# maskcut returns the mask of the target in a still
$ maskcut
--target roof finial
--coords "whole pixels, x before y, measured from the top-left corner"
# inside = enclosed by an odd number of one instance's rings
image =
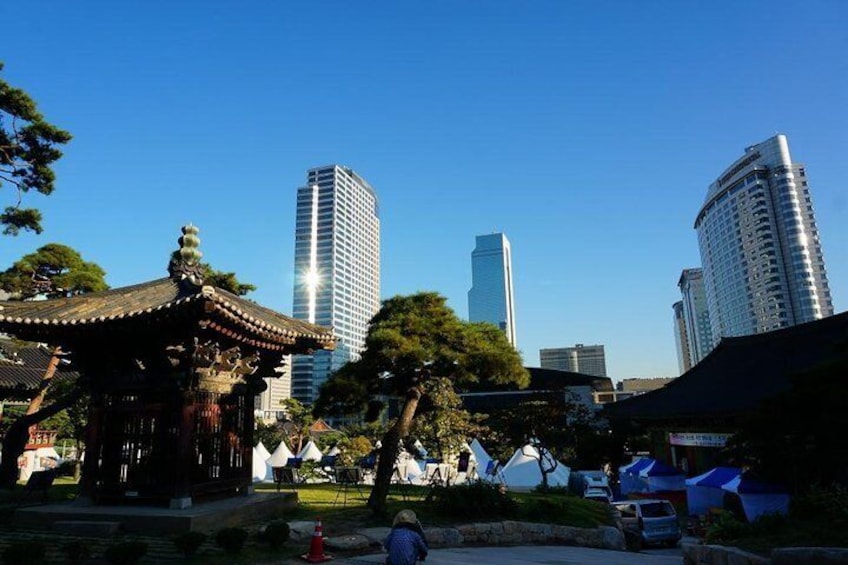
[[[203,254],[199,249],[200,239],[197,235],[200,229],[190,223],[181,229],[183,235],[177,240],[181,248],[172,254],[168,269],[171,278],[180,283],[188,283],[195,288],[203,285],[203,270],[199,262]]]

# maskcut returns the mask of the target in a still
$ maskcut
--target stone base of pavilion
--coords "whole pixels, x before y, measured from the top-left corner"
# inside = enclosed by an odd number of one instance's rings
[[[144,506],[121,506],[85,505],[75,502],[27,507],[16,510],[12,522],[18,528],[46,529],[80,535],[108,535],[117,531],[140,534],[172,534],[190,531],[210,532],[226,527],[233,527],[281,518],[286,511],[296,507],[298,502],[297,493],[262,493],[195,504],[188,508],[178,509]]]

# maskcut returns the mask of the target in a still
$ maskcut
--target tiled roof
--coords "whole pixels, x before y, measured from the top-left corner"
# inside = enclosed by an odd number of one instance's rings
[[[604,406],[604,413],[612,419],[667,420],[690,418],[706,418],[738,415],[757,408],[762,401],[791,388],[791,378],[837,358],[848,355],[848,312],[819,320],[767,333],[725,339],[701,362],[663,388]]]
[[[258,305],[221,289],[205,286],[186,292],[169,277],[141,284],[102,292],[41,301],[0,301],[0,330],[23,336],[39,331],[57,334],[64,332],[67,327],[96,325],[101,323],[145,317],[168,311],[190,308],[202,303],[206,312],[213,311],[226,321],[227,326],[236,325],[240,333],[266,345],[277,344],[291,345],[299,341],[314,343],[316,348],[334,348],[334,338],[330,329],[291,318]]]
[[[0,340],[0,349],[2,353],[0,357],[0,389],[7,391],[31,392],[37,389],[52,357],[51,349],[35,344],[17,344],[9,340]],[[56,373],[56,379],[77,377],[77,373],[60,363]]]

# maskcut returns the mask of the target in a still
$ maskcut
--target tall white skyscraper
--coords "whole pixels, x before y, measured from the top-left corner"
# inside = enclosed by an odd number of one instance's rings
[[[511,254],[510,243],[503,233],[476,236],[476,246],[472,253],[472,287],[468,293],[469,320],[473,322],[489,322],[501,328],[505,333],[509,342],[516,348],[516,339]]]
[[[686,329],[687,347],[690,357],[691,367],[700,362],[714,347],[703,276],[703,270],[699,268],[690,268],[682,271],[678,284],[681,292],[683,315]]]
[[[786,136],[779,135],[745,149],[744,155],[732,163],[709,187],[706,199],[695,221],[703,269],[707,303],[714,341],[718,342],[722,337],[739,336],[765,332],[833,315],[833,307],[804,164],[792,162]]]
[[[604,345],[589,345],[577,344],[573,347],[553,348],[540,350],[540,363],[542,368],[561,370],[602,377],[607,377]]]
[[[680,375],[689,370],[692,366],[691,354],[689,348],[689,343],[686,326],[683,303],[681,300],[673,304],[674,320],[674,332],[678,362]]]
[[[357,359],[362,351],[370,320],[380,307],[380,226],[378,200],[374,189],[351,169],[336,164],[308,170],[306,186],[298,188],[295,243],[295,273],[293,312],[295,318],[333,328],[338,342],[335,351],[319,351],[310,356],[295,356],[292,369],[292,396],[305,403],[311,403],[316,399],[320,386],[330,374],[348,361]]]

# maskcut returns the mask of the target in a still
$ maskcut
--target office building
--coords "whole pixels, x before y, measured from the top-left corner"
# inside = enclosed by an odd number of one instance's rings
[[[602,377],[607,377],[604,347],[603,345],[589,345],[577,344],[573,347],[540,349],[540,362],[542,368],[573,372]]]
[[[280,366],[274,369],[278,376],[275,378],[267,378],[263,379],[267,388],[258,395],[255,402],[255,406],[256,416],[266,423],[272,423],[283,417],[283,408],[282,401],[291,397],[291,391],[292,387],[291,378],[292,369],[291,362],[291,356],[286,356]]]
[[[515,347],[517,343],[516,339],[511,254],[510,243],[503,233],[476,236],[476,246],[472,253],[472,287],[468,293],[469,320],[473,322],[489,322],[501,328],[505,333],[509,342]]]
[[[681,375],[693,366],[687,333],[683,305],[683,301],[678,301],[673,304],[674,320],[674,332],[679,371]]]
[[[308,170],[306,186],[298,188],[295,243],[295,273],[293,312],[294,317],[334,329],[338,344],[334,351],[318,351],[312,356],[295,356],[292,369],[292,397],[306,403],[314,402],[322,384],[330,374],[348,361],[357,359],[362,351],[370,320],[380,307],[380,226],[378,200],[375,191],[365,180],[351,169],[336,164]]]
[[[678,282],[678,286],[681,292],[684,321],[686,328],[687,348],[689,352],[690,366],[694,366],[702,360],[714,347],[709,312],[707,306],[706,293],[704,285],[703,270],[699,268],[692,268],[683,270]]]
[[[778,135],[748,148],[709,187],[706,199],[695,220],[703,269],[707,304],[713,337],[717,343],[721,338],[766,332],[833,315],[833,308],[819,235],[815,220],[805,166],[792,160],[786,136]]]

